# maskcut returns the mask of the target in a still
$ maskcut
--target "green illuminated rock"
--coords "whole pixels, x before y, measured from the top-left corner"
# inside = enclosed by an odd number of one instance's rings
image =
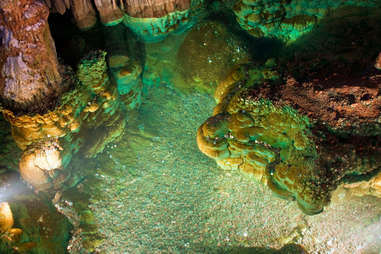
[[[319,22],[323,18],[334,14],[336,9],[343,7],[359,6],[366,7],[372,7],[377,6],[377,2],[362,0],[358,1],[352,0],[331,0],[327,1],[291,0],[292,1],[280,0],[275,1],[269,0],[238,0],[234,1],[225,1],[227,5],[231,7],[241,27],[254,37],[267,37],[276,38],[288,43],[294,41],[302,35],[311,31]]]

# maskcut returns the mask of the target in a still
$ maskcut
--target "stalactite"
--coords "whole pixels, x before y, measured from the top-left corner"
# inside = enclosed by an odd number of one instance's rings
[[[71,7],[73,15],[76,21],[77,26],[81,29],[84,30],[88,29],[95,25],[95,24],[97,20],[96,13],[92,5],[90,0],[71,0]]]
[[[102,23],[106,25],[112,25],[117,24],[121,22],[123,17],[123,13],[119,7],[116,3],[115,0],[94,0],[94,2],[99,13],[100,18]]]
[[[182,11],[190,8],[190,0],[155,0],[157,1],[151,0],[124,0],[127,7],[126,12],[129,16],[140,18],[151,18],[155,17],[156,18],[165,16],[172,12],[177,11]]]
[[[62,15],[66,12],[66,8],[67,8],[64,1],[62,0],[54,0],[54,5],[56,10]]]

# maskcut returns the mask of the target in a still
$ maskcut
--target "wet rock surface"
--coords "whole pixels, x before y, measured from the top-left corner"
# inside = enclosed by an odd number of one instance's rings
[[[0,4],[0,28],[2,36],[0,93],[4,118],[11,123],[12,131],[0,130],[0,210],[1,252],[47,253],[122,253],[126,252],[189,253],[306,253],[371,253],[379,251],[380,213],[380,83],[380,10],[365,1],[282,1],[270,4],[266,1],[179,1],[49,0],[43,1],[22,0]],[[73,69],[59,65],[47,24],[48,9],[64,14],[70,8],[75,22],[82,31],[71,28],[70,13],[65,14],[56,34],[65,64],[69,63]],[[11,170],[19,171],[38,194],[25,187]],[[30,73],[42,76],[30,86]],[[235,16],[238,24],[219,23],[223,17],[232,22]],[[206,93],[214,93],[216,105]],[[10,127],[0,119],[0,127]],[[207,13],[214,15],[201,22]],[[252,63],[241,67],[235,66],[246,62]],[[218,163],[200,153],[198,148]],[[263,35],[281,40],[264,39]],[[271,194],[287,199],[281,201]],[[11,102],[9,98],[25,102]],[[239,29],[239,25],[251,35]]]

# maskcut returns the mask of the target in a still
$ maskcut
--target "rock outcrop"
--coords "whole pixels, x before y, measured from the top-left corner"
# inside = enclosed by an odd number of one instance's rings
[[[310,86],[306,83],[298,85],[289,79],[282,85],[275,69],[268,64],[263,67],[243,67],[233,73],[217,87],[215,97],[218,104],[214,110],[214,115],[205,121],[198,130],[197,137],[198,146],[203,153],[216,160],[217,164],[224,169],[233,170],[238,169],[251,174],[259,181],[265,184],[278,196],[289,199],[295,199],[302,211],[309,215],[321,212],[330,199],[330,192],[347,178],[377,172],[381,166],[381,161],[379,157],[381,144],[379,131],[380,113],[366,114],[378,110],[379,93],[366,99],[374,99],[373,103],[355,105],[364,95],[359,88],[349,85],[350,90],[344,81],[339,87],[336,83],[315,83]],[[331,118],[325,115],[341,110],[346,103],[346,96],[336,96],[334,101],[327,99],[318,103],[319,94],[338,94],[348,92],[353,98],[350,116],[340,112],[344,119],[336,117]],[[362,78],[365,87],[379,91],[381,87],[381,80],[373,77],[366,79]],[[320,108],[329,106],[330,110]],[[343,132],[348,137],[342,137]],[[291,94],[295,94],[294,101]]]

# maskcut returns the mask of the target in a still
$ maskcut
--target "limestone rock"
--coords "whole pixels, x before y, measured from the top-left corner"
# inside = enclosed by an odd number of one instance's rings
[[[170,13],[177,11],[182,11],[186,10],[190,8],[191,0],[147,0],[149,1],[143,0],[123,0],[124,4],[126,7],[126,12],[129,16],[139,18],[159,18],[167,15]]]
[[[366,114],[358,116],[353,112],[344,119],[350,124],[343,126],[337,126],[337,118],[330,121],[319,114],[325,114],[333,111],[319,109],[328,105],[327,101],[318,103],[316,93],[311,93],[308,84],[300,86],[288,81],[280,86],[279,76],[273,67],[268,67],[264,66],[251,68],[243,67],[235,72],[217,87],[216,96],[217,105],[212,116],[199,127],[197,134],[197,142],[201,151],[215,160],[221,168],[229,170],[240,170],[252,174],[254,178],[268,186],[276,195],[288,199],[295,199],[304,213],[312,215],[321,212],[330,199],[330,194],[342,181],[346,177],[354,177],[376,171],[381,167],[380,152],[381,143],[378,131],[378,125],[380,114],[367,114],[363,109],[360,114]],[[324,89],[320,86],[319,93],[329,93],[330,89],[346,92],[346,87],[338,87],[336,82],[334,88],[325,83]],[[363,188],[375,190],[378,184],[376,177]],[[299,94],[299,100],[290,100],[289,89]],[[351,93],[357,101],[356,86],[350,86]],[[375,82],[375,88],[379,86],[377,79],[361,79],[365,82]],[[345,99],[336,99],[335,103],[341,105],[345,103]],[[345,139],[339,135],[343,132],[351,136]],[[368,83],[359,90],[374,87]],[[366,121],[368,128],[364,129],[361,123]],[[357,136],[362,133],[371,137]],[[375,99],[380,95],[375,95],[371,97]],[[329,104],[335,110],[334,104]],[[364,96],[360,92],[358,97]],[[377,103],[373,103],[377,109]],[[374,132],[368,132],[371,128]]]
[[[97,20],[96,13],[94,9],[90,0],[70,0],[72,12],[77,25],[80,29],[85,30],[90,28],[94,26]]]
[[[9,231],[12,227],[14,223],[13,215],[10,207],[8,203],[9,202],[1,202],[0,205],[0,233],[3,233]]]
[[[62,158],[60,152],[60,147],[55,140],[49,140],[42,143],[37,143],[33,146],[28,148],[24,153],[20,161],[19,167],[20,173],[24,180],[33,186],[35,190],[40,191],[45,191],[51,188],[61,187],[60,184],[66,180],[66,176],[62,174]]]
[[[123,17],[123,13],[119,6],[117,5],[117,1],[115,0],[95,0],[94,2],[99,13],[100,19],[103,24],[108,25],[113,25],[117,24],[121,22]]]
[[[196,89],[213,93],[217,85],[238,65],[248,62],[250,59],[248,52],[247,46],[224,25],[220,23],[211,21],[199,24],[191,28],[178,51],[176,60],[180,70],[184,77],[187,85]]]
[[[381,198],[381,172],[380,172],[369,180],[367,181],[363,181],[352,183],[344,184],[343,186],[344,188],[349,190],[353,195],[358,196],[370,195],[376,197]]]
[[[270,37],[279,39],[287,43],[295,41],[299,37],[304,34],[310,32],[319,21],[328,15],[331,15],[336,9],[343,8],[350,6],[377,6],[369,1],[348,1],[344,0],[336,1],[323,1],[319,0],[315,1],[303,0],[283,0],[274,2],[270,0],[238,0],[232,1],[228,0],[224,0],[227,6],[231,8],[236,16],[239,25],[251,35],[255,37]]]
[[[42,1],[26,0],[14,1],[6,0],[0,2],[0,8],[2,11],[0,15],[0,28],[3,35],[2,40],[3,45],[0,49],[0,98],[3,104],[14,111],[21,112],[41,112],[49,108],[54,106],[57,98],[64,88],[61,84],[62,79],[59,72],[58,64],[53,40],[50,34],[49,26],[47,22],[49,11],[46,5]]]

